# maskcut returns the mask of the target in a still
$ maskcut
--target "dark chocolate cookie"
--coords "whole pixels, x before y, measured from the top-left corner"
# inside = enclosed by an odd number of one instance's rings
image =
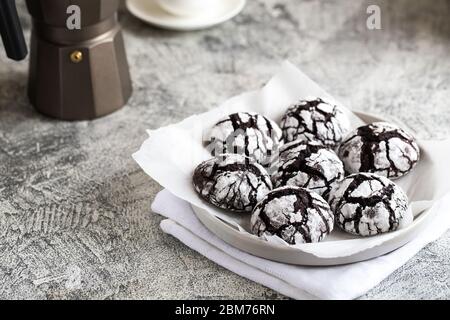
[[[274,187],[285,186],[287,185],[307,188],[320,194],[326,199],[333,186],[339,183],[344,177],[344,167],[342,162],[333,151],[319,144],[305,141],[294,141],[283,146],[280,150],[277,172],[272,177]]]
[[[370,173],[358,173],[346,177],[340,185],[332,190],[330,198],[330,204],[335,216],[336,224],[345,231],[352,234],[364,236],[370,236],[397,230],[401,224],[405,224],[405,221],[412,221],[412,213],[409,208],[407,196],[400,187],[385,177]]]
[[[270,167],[273,161],[273,158],[277,156],[281,138],[281,130],[276,123],[257,113],[241,112],[232,114],[217,123],[212,129],[206,139],[213,155],[228,153],[232,153],[244,155],[253,158],[259,163],[265,167]]]
[[[272,188],[270,177],[264,168],[252,159],[241,155],[233,154],[224,154],[206,161],[202,163],[195,169],[193,177],[193,184],[195,189],[203,199],[216,206],[225,209],[238,212],[251,212],[255,206]]]
[[[375,173],[393,179],[398,178],[406,174],[412,170],[418,162],[420,157],[420,150],[414,138],[403,130],[395,125],[384,122],[378,122],[359,127],[346,138],[339,148],[338,155],[344,163],[346,171],[350,173],[363,172],[368,172]]]
[[[286,143],[297,140],[316,141],[328,147],[333,148],[341,142],[350,129],[350,123],[343,110],[339,107],[323,100],[319,98],[302,100],[289,108],[282,119],[281,126],[284,142]]]
[[[251,229],[254,234],[260,236],[270,236],[275,235],[282,239],[289,244],[294,244],[318,242],[322,240],[332,231],[334,222],[334,217],[327,202],[319,195],[305,188],[291,187],[282,187],[272,191],[265,196],[263,200],[256,205],[251,218]]]

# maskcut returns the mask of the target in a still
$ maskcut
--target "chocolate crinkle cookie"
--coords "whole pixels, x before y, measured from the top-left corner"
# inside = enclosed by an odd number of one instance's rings
[[[287,185],[307,188],[320,194],[326,199],[333,186],[339,183],[344,177],[344,166],[342,162],[333,151],[317,143],[302,141],[294,141],[283,146],[280,150],[278,165],[278,170],[273,174],[272,179],[274,187],[284,186]]]
[[[243,112],[239,112],[230,115],[216,124],[210,132],[206,140],[213,155],[225,153],[232,153],[244,155],[255,159],[257,162],[266,167],[270,167],[273,161],[273,158],[277,156],[282,134],[278,125],[273,121],[257,113]]]
[[[319,195],[305,188],[291,187],[282,187],[272,191],[266,195],[262,201],[258,203],[253,212],[251,219],[251,229],[254,234],[260,236],[277,236],[289,244],[295,244],[319,242],[332,231],[334,223],[334,217],[327,202]]]
[[[325,101],[320,98],[315,98],[300,101],[289,108],[283,117],[281,122],[281,126],[284,142],[286,143],[297,140],[316,141],[328,147],[333,148],[341,142],[350,129],[350,124],[349,120],[342,109],[338,106]]]
[[[339,148],[338,155],[344,163],[346,171],[350,173],[363,172],[368,172],[375,173],[393,179],[398,178],[406,174],[412,170],[418,162],[420,157],[420,150],[414,138],[409,134],[400,128],[392,124],[384,122],[377,122],[371,124],[359,127],[346,138]]]
[[[193,184],[195,189],[203,199],[216,206],[225,209],[238,212],[251,212],[255,206],[272,188],[270,177],[264,168],[252,159],[238,154],[224,154],[206,161],[202,163],[195,169],[193,177]]]
[[[400,226],[405,225],[412,221],[412,213],[409,208],[407,196],[400,187],[385,177],[370,173],[358,173],[346,177],[340,185],[332,190],[330,200],[330,204],[335,216],[336,223],[340,228],[349,233],[362,236],[371,236],[397,230]]]

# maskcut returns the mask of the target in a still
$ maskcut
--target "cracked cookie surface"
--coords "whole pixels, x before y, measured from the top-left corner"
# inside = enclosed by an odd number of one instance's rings
[[[371,236],[397,230],[404,220],[412,221],[412,213],[410,210],[407,196],[400,187],[385,177],[370,173],[358,173],[346,177],[340,185],[332,190],[330,198],[330,204],[335,216],[336,223],[340,228],[349,233],[362,236]]]
[[[257,162],[266,167],[270,167],[272,163],[274,156],[277,156],[282,135],[281,130],[275,122],[257,113],[245,112],[238,112],[230,115],[217,123],[211,130],[206,140],[209,144],[213,155],[225,153],[232,153],[244,155],[255,159]]]
[[[272,184],[269,176],[265,169],[254,160],[245,156],[234,154],[224,154],[201,163],[195,170],[193,176],[193,184],[195,189],[200,196],[208,202],[218,207],[237,212],[251,212],[255,206],[272,188]]]
[[[334,221],[334,217],[327,202],[318,194],[304,188],[292,187],[282,187],[269,192],[262,201],[258,203],[253,212],[251,219],[251,229],[254,234],[260,236],[266,235],[270,236],[275,235],[289,244],[312,243],[320,241],[333,230]]]
[[[399,178],[412,170],[418,162],[420,157],[420,150],[414,138],[402,129],[392,124],[384,122],[377,122],[357,128],[349,134],[339,148],[338,155],[344,163],[346,171],[350,173],[363,172],[368,172],[375,173],[393,179]]]
[[[302,141],[295,141],[285,145],[281,148],[277,167],[279,169],[272,175],[272,180],[274,187],[285,186],[294,186],[306,188],[318,193],[326,199],[332,188],[344,178],[344,165],[337,155],[331,150],[317,143]]]
[[[281,126],[284,142],[288,143],[296,140],[315,141],[332,148],[338,145],[346,135],[350,129],[350,124],[349,120],[341,108],[326,101],[320,98],[310,98],[301,101],[289,107],[282,119]]]

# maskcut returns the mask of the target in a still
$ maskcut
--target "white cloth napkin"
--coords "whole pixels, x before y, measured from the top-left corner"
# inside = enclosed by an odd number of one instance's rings
[[[149,137],[133,157],[145,172],[172,194],[166,191],[157,196],[152,210],[170,219],[162,223],[163,230],[173,235],[208,258],[241,275],[272,288],[290,297],[299,298],[309,297],[350,299],[362,295],[403,264],[426,244],[436,239],[450,227],[450,215],[445,210],[445,205],[450,205],[448,197],[443,198],[450,190],[450,171],[447,166],[450,161],[450,141],[419,141],[421,149],[421,160],[414,170],[406,176],[396,181],[408,194],[413,209],[417,214],[429,204],[437,214],[424,231],[413,241],[394,252],[374,260],[350,265],[334,267],[301,267],[273,262],[250,255],[228,245],[213,235],[198,221],[189,204],[194,205],[238,228],[245,236],[244,219],[240,216],[209,205],[199,197],[192,186],[192,173],[197,165],[212,156],[204,146],[205,135],[217,121],[234,112],[250,111],[262,114],[275,121],[279,122],[289,105],[298,100],[310,96],[322,97],[334,101],[322,88],[289,62],[284,62],[279,71],[263,88],[233,97],[207,112],[189,117],[181,122],[148,132]],[[383,243],[393,234],[387,234],[382,236],[362,239],[354,239],[350,242],[334,241],[308,245],[308,249],[318,257],[323,257],[349,255]],[[358,116],[350,110],[341,105],[347,114],[354,128],[366,122],[378,120],[366,115]]]
[[[427,244],[439,238],[444,232],[450,228],[450,213],[447,209],[450,205],[450,193],[437,201],[430,210],[437,210],[436,217],[415,239],[404,246],[390,253],[372,260],[342,266],[326,267],[305,267],[280,263],[257,257],[239,250],[229,245],[210,232],[198,219],[194,213],[189,203],[176,197],[167,190],[163,190],[156,197],[152,205],[153,211],[167,218],[161,222],[162,230],[178,239],[189,247],[218,264],[240,275],[270,288],[292,298],[299,299],[354,299],[364,294],[405,263]]]

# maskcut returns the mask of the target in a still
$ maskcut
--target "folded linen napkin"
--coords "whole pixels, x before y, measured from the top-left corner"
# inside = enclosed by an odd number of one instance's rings
[[[308,267],[285,264],[272,261],[254,256],[229,245],[209,231],[197,218],[188,202],[176,197],[167,190],[163,190],[156,197],[152,205],[153,211],[167,218],[160,223],[162,230],[178,239],[189,247],[211,260],[235,273],[268,287],[289,297],[297,299],[354,299],[366,293],[398,268],[404,264],[427,244],[439,238],[444,232],[450,228],[450,213],[447,209],[450,205],[450,193],[435,202],[429,210],[436,210],[436,215],[434,219],[415,239],[404,246],[386,255],[370,260],[347,265],[326,267]]]

